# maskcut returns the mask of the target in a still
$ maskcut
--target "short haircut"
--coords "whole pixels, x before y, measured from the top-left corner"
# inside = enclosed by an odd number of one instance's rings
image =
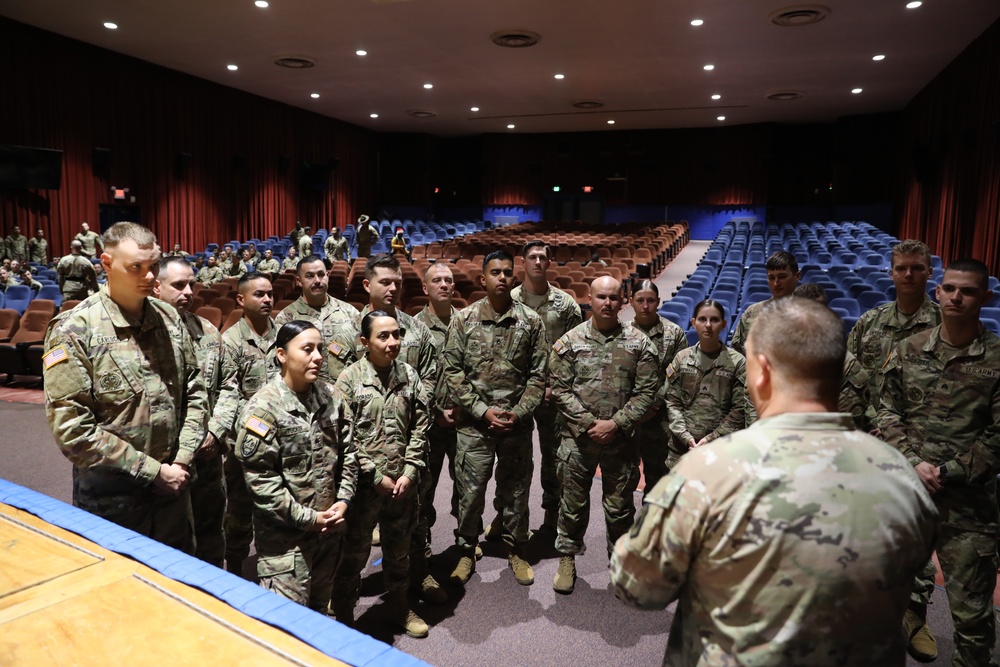
[[[424,280],[426,281],[429,274],[433,271],[443,271],[447,270],[450,274],[455,275],[448,264],[444,262],[437,262],[432,264],[428,267],[424,273]]]
[[[801,297],[814,300],[827,306],[828,298],[822,287],[815,283],[804,283],[797,286],[793,292],[793,296]]]
[[[70,245],[71,249],[82,249],[82,242],[76,239],[75,239],[71,241]]]
[[[396,272],[401,272],[401,267],[399,261],[394,255],[386,253],[379,253],[369,258],[366,264],[364,273],[365,279],[371,280],[375,275],[377,269],[381,268]]]
[[[360,326],[360,335],[365,338],[370,338],[372,323],[377,317],[388,317],[398,321],[394,316],[383,310],[373,310],[368,313],[362,318]]]
[[[303,265],[310,264],[316,262],[323,262],[325,267],[324,258],[314,253],[307,255],[303,256],[298,263],[297,268],[297,272],[301,273]]]
[[[894,245],[891,250],[891,263],[894,265],[896,257],[902,255],[911,255],[918,254],[923,256],[926,261],[927,268],[931,269],[931,252],[929,246],[922,241],[911,239],[906,239]]]
[[[767,260],[765,269],[769,271],[788,269],[793,273],[797,273],[799,269],[796,259],[793,254],[787,251],[781,250],[773,253]]]
[[[842,383],[846,346],[842,320],[827,307],[810,299],[793,296],[787,298],[766,301],[751,326],[747,341],[748,350],[752,345],[754,354],[765,355],[777,374],[793,382],[802,389],[813,394],[810,398],[836,402]]]
[[[985,290],[988,289],[989,279],[989,270],[987,266],[979,260],[972,258],[961,258],[952,262],[946,267],[946,271],[954,271],[972,273],[978,276],[981,288]]]
[[[248,272],[241,276],[237,283],[237,293],[243,293],[247,285],[253,281],[262,279],[268,281],[270,286],[270,278],[265,274],[254,272]]]
[[[159,266],[158,277],[163,277],[168,270],[171,264],[176,264],[190,269],[190,264],[182,257],[174,256],[160,258]]]
[[[548,244],[544,241],[540,239],[536,239],[526,243],[522,249],[522,257],[526,257],[531,249],[536,248],[541,248],[545,250],[547,259],[551,257],[551,253]]]
[[[496,260],[509,262],[513,265],[513,256],[505,250],[501,249],[497,249],[490,252],[484,257],[483,264],[483,268],[484,272],[490,262]]]
[[[656,296],[659,297],[659,290],[657,285],[651,280],[647,279],[644,279],[639,281],[633,291],[633,296],[639,292],[644,290],[648,290],[653,291]]]
[[[698,313],[705,307],[712,307],[718,310],[724,321],[726,317],[726,313],[724,305],[714,299],[706,298],[696,304],[693,310],[693,318],[697,318]]]
[[[133,222],[127,222],[123,221],[114,224],[106,230],[102,238],[102,246],[106,249],[116,248],[120,243],[126,240],[132,240],[140,247],[148,247],[156,244],[156,237],[148,228]]]

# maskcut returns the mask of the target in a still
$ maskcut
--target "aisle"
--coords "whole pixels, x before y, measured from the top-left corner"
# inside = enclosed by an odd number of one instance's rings
[[[654,281],[659,289],[661,301],[666,302],[670,297],[680,286],[687,277],[692,274],[707,251],[712,242],[705,240],[690,241],[678,255]],[[622,308],[620,315],[621,321],[631,321],[634,317],[634,312],[630,304]]]

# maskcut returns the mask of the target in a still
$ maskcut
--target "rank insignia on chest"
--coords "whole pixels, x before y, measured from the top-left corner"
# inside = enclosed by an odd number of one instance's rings
[[[251,416],[246,423],[246,429],[256,434],[261,437],[266,437],[272,427],[268,424],[255,416]]]
[[[335,341],[334,341],[329,344],[328,349],[334,356],[338,355],[343,351],[343,347]]]
[[[60,363],[68,360],[68,355],[64,346],[60,345],[45,353],[43,357],[43,362],[45,370],[47,370]]]

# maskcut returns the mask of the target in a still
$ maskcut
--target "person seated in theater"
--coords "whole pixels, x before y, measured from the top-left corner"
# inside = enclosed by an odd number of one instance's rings
[[[273,257],[273,253],[271,249],[266,249],[264,253],[264,257],[256,267],[256,271],[266,275],[273,281],[274,277],[280,272],[281,268],[278,260]]]
[[[33,293],[33,297],[42,289],[42,284],[33,278],[30,268],[26,266],[21,268],[21,271],[19,280],[20,284],[29,286]]]
[[[297,254],[297,250],[295,246],[288,247],[286,258],[283,261],[281,267],[281,272],[293,271],[297,271],[299,260]]]
[[[188,257],[189,253],[181,249],[181,243],[175,243],[172,250],[165,255],[168,257]]]
[[[742,355],[746,356],[745,342],[754,319],[763,305],[769,301],[789,296],[793,293],[801,276],[796,259],[791,253],[782,250],[774,253],[767,260],[766,267],[768,286],[772,295],[772,299],[753,304],[746,309],[740,318],[730,343],[731,347]]]

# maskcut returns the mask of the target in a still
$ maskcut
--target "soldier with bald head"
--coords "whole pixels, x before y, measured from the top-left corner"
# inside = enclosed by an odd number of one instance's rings
[[[905,664],[906,639],[899,630],[913,578],[931,553],[938,515],[929,494],[905,458],[878,439],[854,429],[850,414],[836,412],[845,352],[842,324],[831,310],[813,301],[793,296],[774,300],[761,307],[747,337],[747,387],[760,419],[751,426],[693,449],[649,493],[634,527],[615,544],[610,576],[616,595],[629,605],[657,610],[678,599],[664,665],[847,665],[869,667]]]

